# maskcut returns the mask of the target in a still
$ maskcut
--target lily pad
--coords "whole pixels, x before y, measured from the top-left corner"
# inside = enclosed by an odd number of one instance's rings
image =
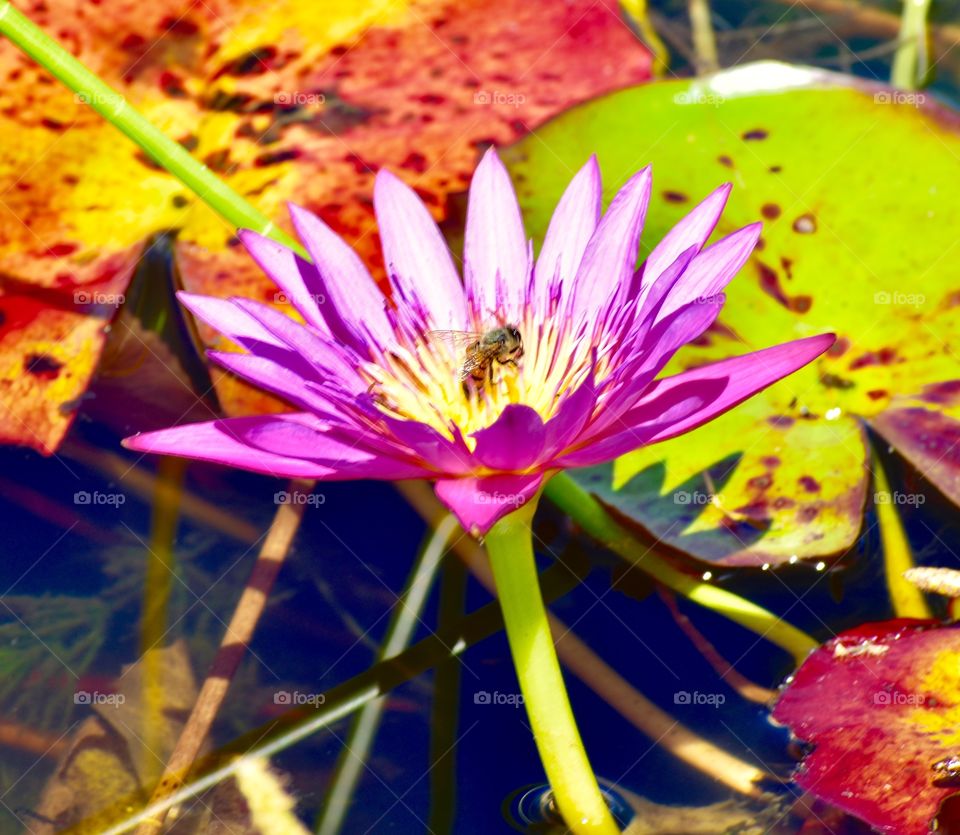
[[[448,194],[463,190],[484,145],[513,141],[570,105],[648,77],[649,55],[622,22],[616,8],[581,0],[561,4],[515,0],[423,0],[323,3],[161,0],[146,5],[125,0],[84,3],[52,0],[31,6],[31,17],[118,90],[120,94],[279,224],[288,224],[284,202],[292,199],[317,212],[361,251],[376,271],[379,258],[371,200],[373,175],[387,165],[414,184],[442,220]],[[4,41],[0,43],[3,106],[0,115],[0,442],[22,443],[48,453],[58,448],[101,357],[105,329],[115,315],[145,242],[159,231],[177,231],[176,256],[187,289],[218,296],[247,295],[291,309],[238,246],[233,229],[84,104]],[[218,371],[212,379],[227,412],[278,411],[283,405]],[[200,333],[212,345],[213,333]]]
[[[720,73],[705,80],[659,82],[612,94],[566,113],[505,152],[530,229],[539,240],[569,174],[595,151],[603,171],[607,198],[633,171],[652,161],[655,183],[641,251],[646,254],[666,231],[721,182],[732,181],[733,191],[714,238],[762,218],[765,224],[758,250],[730,286],[718,325],[675,357],[666,374],[792,339],[833,330],[839,337],[835,347],[814,363],[713,422],[679,438],[631,453],[617,461],[600,493],[641,526],[670,545],[711,563],[752,565],[835,555],[849,548],[859,535],[869,482],[869,451],[864,426],[872,425],[956,501],[960,501],[960,458],[950,446],[960,435],[960,366],[951,351],[960,325],[960,282],[951,268],[956,241],[955,200],[960,191],[960,120],[922,94],[905,94],[843,76],[766,61]]]
[[[871,824],[878,831],[901,835],[927,832],[942,803],[957,792],[957,781],[950,773],[950,762],[960,759],[960,632],[956,626],[940,627],[934,622],[901,620],[864,625],[844,633],[811,654],[790,681],[774,709],[773,718],[789,727],[798,738],[814,746],[794,776],[801,787]]]

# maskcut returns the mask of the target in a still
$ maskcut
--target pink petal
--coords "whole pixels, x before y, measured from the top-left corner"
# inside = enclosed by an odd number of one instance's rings
[[[291,203],[289,207],[296,232],[306,247],[322,278],[324,289],[329,296],[328,303],[332,304],[342,320],[359,341],[365,341],[371,337],[382,347],[393,343],[394,335],[385,312],[386,300],[356,252],[319,217]]]
[[[557,466],[570,467],[590,466],[609,460],[637,448],[668,439],[689,431],[734,407],[753,395],[804,366],[827,350],[835,342],[835,334],[825,334],[794,341],[696,368],[655,382],[636,405],[626,412],[619,421],[624,430],[595,441],[583,448],[562,457],[556,462]]]
[[[374,200],[386,268],[397,295],[409,304],[421,304],[427,312],[430,328],[465,330],[468,326],[464,292],[447,246],[434,220],[413,190],[388,171],[382,170],[377,173],[374,191]]]
[[[659,277],[680,254],[691,246],[701,248],[716,227],[729,195],[732,185],[728,183],[716,189],[686,216],[675,225],[650,253],[643,268],[643,278],[644,296]]]
[[[722,292],[747,261],[755,246],[763,226],[756,222],[723,238],[700,252],[687,267],[682,277],[666,298],[657,318],[662,318],[694,300],[710,298]]]
[[[454,426],[455,440],[444,437],[434,428],[419,422],[399,419],[381,415],[379,418],[389,430],[395,442],[408,450],[411,455],[428,463],[432,469],[449,474],[465,474],[473,471],[475,467],[471,452]]]
[[[320,276],[315,266],[307,262],[290,249],[251,230],[243,229],[238,232],[238,236],[252,258],[281,290],[278,301],[285,297],[308,323],[328,334],[330,329],[320,309],[320,303],[325,297]]]
[[[518,203],[509,175],[491,147],[484,155],[474,174],[469,191],[464,246],[464,272],[467,295],[473,313],[481,325],[518,322],[523,310],[530,270],[528,247]]]
[[[487,468],[494,470],[519,471],[525,470],[537,462],[543,450],[545,437],[544,425],[538,413],[530,407],[522,404],[508,404],[493,424],[472,434],[477,441],[473,456]]]
[[[229,300],[187,293],[180,290],[177,294],[178,300],[197,317],[236,343],[243,345],[252,341],[266,343],[280,347],[284,343],[247,312]]]
[[[459,478],[438,480],[435,487],[437,496],[455,515],[464,529],[476,536],[481,536],[488,532],[495,522],[523,505],[536,495],[543,481],[543,475],[539,473],[521,475],[505,474],[476,478]]]
[[[207,355],[221,366],[261,389],[274,393],[296,407],[316,413],[331,410],[331,404],[317,396],[312,389],[305,385],[305,379],[280,360],[257,355],[235,352],[207,351]]]
[[[278,477],[300,477],[330,480],[423,478],[431,474],[421,468],[390,458],[362,453],[339,441],[326,437],[323,433],[309,430],[304,421],[316,420],[310,415],[287,414],[281,415],[236,418],[188,425],[133,436],[122,441],[126,448],[147,453],[165,454],[222,464]],[[295,437],[303,443],[299,447],[288,441]],[[302,457],[289,454],[300,450],[304,453]],[[282,442],[283,432],[287,432],[287,443]],[[286,454],[273,449],[286,450]]]
[[[651,192],[652,172],[649,166],[633,176],[618,193],[603,216],[585,251],[573,288],[573,298],[569,313],[575,326],[594,320],[598,311],[614,299],[624,301],[636,266],[639,240]]]
[[[546,303],[551,283],[556,280],[569,282],[575,277],[582,261],[585,250],[596,229],[601,214],[602,186],[600,171],[596,157],[592,156],[572,180],[565,191],[553,214],[536,264],[533,290],[535,309],[546,313],[548,309]]]
[[[544,456],[548,461],[578,438],[592,416],[597,404],[597,390],[592,373],[590,377],[574,390],[565,393],[553,417],[545,425]]]

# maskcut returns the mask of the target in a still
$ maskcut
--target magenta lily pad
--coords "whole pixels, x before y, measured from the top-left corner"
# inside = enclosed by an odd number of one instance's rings
[[[859,535],[869,484],[867,425],[872,426],[953,499],[960,502],[960,459],[953,447],[960,434],[960,365],[949,347],[957,342],[960,290],[950,255],[957,243],[954,198],[960,191],[960,134],[956,115],[919,94],[904,94],[837,75],[770,62],[725,71],[705,80],[657,82],[613,94],[569,111],[505,153],[529,228],[539,237],[568,173],[595,151],[613,189],[638,165],[653,162],[656,180],[640,253],[648,253],[664,233],[722,181],[733,183],[729,202],[714,233],[715,239],[759,218],[765,226],[753,256],[726,290],[727,300],[718,322],[699,340],[682,349],[663,373],[670,374],[789,339],[830,331],[838,333],[838,343],[819,360],[716,421],[689,434],[624,455],[612,468],[583,472],[582,482],[656,537],[698,558],[716,563],[753,565],[842,554]]]

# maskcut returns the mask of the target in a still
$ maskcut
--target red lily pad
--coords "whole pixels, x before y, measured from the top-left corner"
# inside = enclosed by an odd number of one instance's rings
[[[844,633],[811,654],[789,682],[774,708],[773,718],[786,725],[800,739],[815,746],[798,769],[795,778],[802,788],[871,824],[877,831],[906,835],[927,832],[942,803],[957,792],[958,783],[947,775],[949,759],[960,756],[960,626],[940,626],[933,621],[896,620],[864,625]]]
[[[561,4],[515,0],[411,0],[407,2],[315,4],[284,0],[265,6],[251,2],[164,0],[146,5],[125,0],[104,0],[98,4],[48,0],[25,11],[153,121],[188,148],[268,216],[286,225],[285,201],[292,200],[313,209],[357,247],[376,271],[379,257],[371,201],[373,173],[386,165],[408,178],[443,220],[447,194],[462,191],[484,145],[513,141],[572,104],[649,77],[649,55],[623,23],[616,5],[577,0]],[[35,325],[0,332],[0,438],[52,453],[70,426],[74,404],[89,384],[103,349],[103,332],[117,306],[109,303],[90,311],[74,294],[100,289],[102,298],[122,296],[144,242],[159,231],[177,230],[177,261],[186,287],[216,296],[247,295],[284,305],[273,288],[236,246],[232,229],[73,95],[36,68],[7,41],[0,44],[4,102],[0,115],[0,267],[4,280],[0,309],[7,312],[13,296],[30,297]],[[214,371],[220,402],[232,413],[280,410],[282,404]],[[16,377],[40,348],[62,364],[65,373]],[[56,314],[61,348],[34,344]]]
[[[642,244],[644,254],[705,195],[725,180],[733,183],[733,191],[714,238],[761,219],[765,223],[758,250],[726,290],[726,303],[715,328],[677,353],[665,375],[814,333],[837,332],[837,344],[818,360],[716,420],[687,434],[622,456],[595,491],[664,543],[702,560],[728,565],[758,565],[837,556],[850,549],[860,534],[869,487],[869,449],[864,428],[871,425],[954,500],[960,502],[960,370],[952,348],[960,331],[960,292],[950,256],[956,242],[954,201],[960,190],[960,120],[925,94],[906,95],[843,75],[767,62],[734,68],[704,79],[657,82],[619,92],[571,110],[505,152],[531,232],[540,237],[571,169],[597,152],[609,196],[639,165],[654,163],[654,188]],[[890,164],[909,147],[909,164]]]

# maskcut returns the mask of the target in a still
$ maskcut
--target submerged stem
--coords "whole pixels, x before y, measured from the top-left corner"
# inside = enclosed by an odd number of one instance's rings
[[[557,805],[566,824],[575,835],[612,835],[619,831],[604,800],[586,755],[567,695],[538,582],[530,525],[536,502],[532,501],[497,522],[487,535],[485,541],[490,558],[509,643],[525,705],[539,753]]]
[[[885,574],[891,605],[897,618],[932,618],[932,613],[921,590],[904,576],[905,572],[914,567],[913,555],[897,506],[897,494],[892,493],[886,473],[879,456],[875,451],[873,456],[874,468],[875,508],[881,536]]]
[[[819,645],[813,638],[765,609],[737,595],[690,576],[674,568],[651,550],[646,548],[608,514],[597,500],[566,474],[560,472],[547,483],[545,494],[587,533],[661,583],[689,599],[730,619],[781,647],[793,656],[798,665]]]

